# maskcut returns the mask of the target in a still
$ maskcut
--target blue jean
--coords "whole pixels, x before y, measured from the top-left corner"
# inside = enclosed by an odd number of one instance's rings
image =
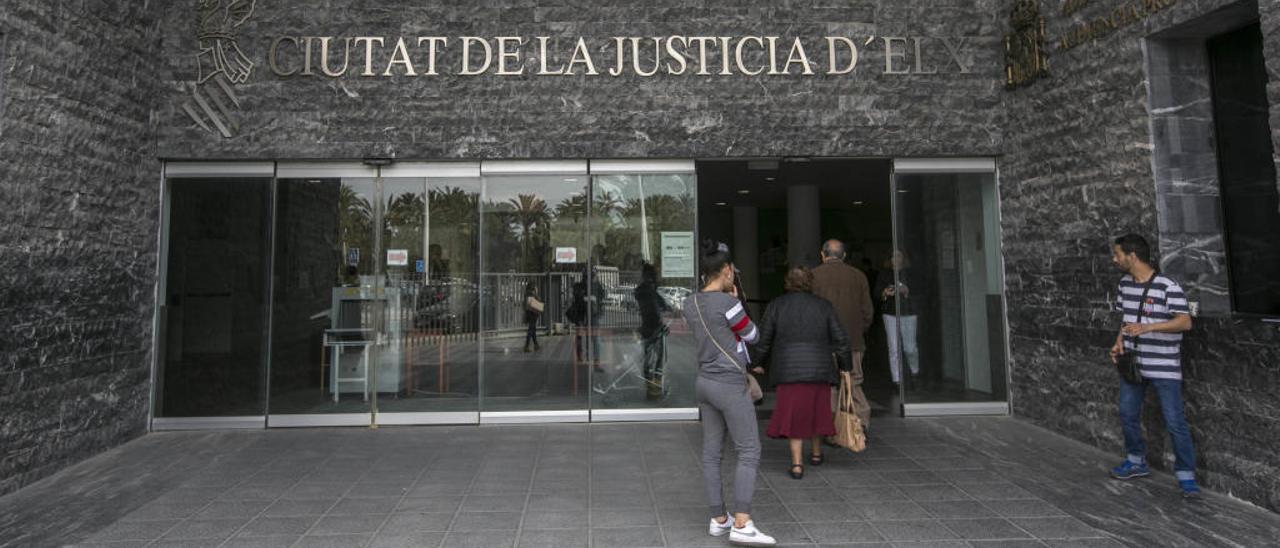
[[[1194,479],[1195,461],[1195,451],[1185,416],[1182,395],[1182,384],[1181,380],[1157,379],[1144,379],[1143,383],[1131,383],[1121,380],[1119,400],[1119,411],[1128,459],[1132,462],[1140,464],[1145,463],[1146,447],[1142,431],[1141,416],[1147,385],[1153,386],[1158,397],[1164,419],[1175,452],[1175,474],[1179,480]]]

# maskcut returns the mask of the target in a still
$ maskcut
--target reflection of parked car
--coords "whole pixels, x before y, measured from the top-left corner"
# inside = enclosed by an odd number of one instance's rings
[[[439,278],[418,289],[414,321],[414,328],[438,330],[448,333],[464,332],[474,330],[475,312],[479,294],[477,285],[465,279],[453,278]]]
[[[669,308],[676,311],[683,310],[685,299],[693,293],[690,289],[682,287],[668,286],[659,286],[656,291],[664,298]]]

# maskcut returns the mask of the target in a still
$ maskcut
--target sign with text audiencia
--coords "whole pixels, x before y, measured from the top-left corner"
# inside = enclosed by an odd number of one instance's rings
[[[870,69],[890,74],[970,73],[966,37],[846,36],[807,37],[759,36],[696,36],[573,38],[545,36],[347,36],[280,36],[271,38],[267,65],[279,77],[342,77],[352,75],[365,77],[478,75],[617,76],[632,74],[643,77],[670,76],[786,75],[801,76],[854,74],[864,53],[875,51],[878,65]]]

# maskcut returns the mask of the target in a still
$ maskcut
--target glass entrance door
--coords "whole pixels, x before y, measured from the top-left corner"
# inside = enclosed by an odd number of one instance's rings
[[[1003,287],[995,165],[991,159],[901,159],[894,162],[895,247],[891,261],[892,277],[887,277],[872,290],[882,302],[890,338],[890,369],[895,380],[901,383],[904,415],[969,414],[1004,414],[1008,413]]]

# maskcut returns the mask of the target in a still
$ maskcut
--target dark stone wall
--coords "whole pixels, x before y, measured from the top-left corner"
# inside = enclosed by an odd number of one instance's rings
[[[497,158],[716,157],[762,155],[890,156],[895,155],[996,155],[1001,145],[1000,83],[1003,72],[999,0],[951,0],[944,2],[809,0],[666,0],[602,3],[586,0],[512,0],[490,5],[446,0],[431,2],[396,0],[342,3],[314,0],[299,3],[259,2],[254,13],[236,31],[238,45],[256,65],[248,81],[233,88],[241,107],[229,106],[229,117],[240,125],[237,138],[225,139],[196,125],[182,109],[198,72],[193,9],[181,2],[166,13],[162,77],[168,86],[158,108],[160,156],[168,158],[359,158],[373,155],[428,159]],[[577,36],[587,37],[600,70],[614,63],[610,37],[773,35],[804,38],[810,59],[826,66],[823,36],[923,36],[924,70],[939,70],[937,75],[886,75],[880,39],[863,50],[855,74],[842,76],[635,76],[447,76],[460,62],[459,36],[552,36],[553,67],[568,60]],[[437,77],[278,77],[268,69],[267,56],[274,36],[453,36]],[[939,38],[965,38],[964,59],[973,71],[959,75]],[[526,49],[525,65],[530,72],[538,67],[537,46]],[[286,48],[285,65],[296,66],[295,54]],[[351,59],[363,66],[363,48]],[[385,64],[390,48],[375,56]]]
[[[144,433],[147,419],[158,203],[159,168],[152,141],[151,108],[155,78],[154,58],[145,54],[158,45],[156,20],[144,3],[104,2],[6,2],[0,12],[2,102],[0,114],[0,281],[0,412],[0,494],[11,492],[65,466]]]
[[[1130,230],[1158,240],[1162,212],[1158,212],[1143,44],[1144,38],[1229,5],[1224,1],[1177,2],[1145,20],[1070,50],[1060,50],[1054,42],[1069,27],[1111,12],[1120,3],[1095,1],[1076,15],[1063,16],[1058,3],[1042,3],[1049,37],[1051,77],[1006,95],[1007,120],[1001,178],[1003,230],[1012,354],[1012,400],[1016,415],[1070,436],[1116,452],[1117,463],[1124,452],[1115,406],[1118,379],[1105,355],[1118,329],[1119,318],[1109,310],[1119,275],[1109,259],[1109,240]],[[1280,510],[1280,458],[1273,449],[1280,432],[1280,327],[1253,319],[1234,319],[1227,313],[1203,311],[1183,344],[1187,411],[1200,460],[1200,475],[1206,485],[1274,510]],[[1171,468],[1172,457],[1153,398],[1148,403],[1147,420],[1152,456]],[[1267,58],[1280,60],[1280,7],[1265,1],[1261,14]],[[1272,132],[1280,146],[1280,76],[1273,62],[1269,67]],[[1175,264],[1170,274],[1186,279]],[[1201,289],[1184,282],[1191,293]]]

